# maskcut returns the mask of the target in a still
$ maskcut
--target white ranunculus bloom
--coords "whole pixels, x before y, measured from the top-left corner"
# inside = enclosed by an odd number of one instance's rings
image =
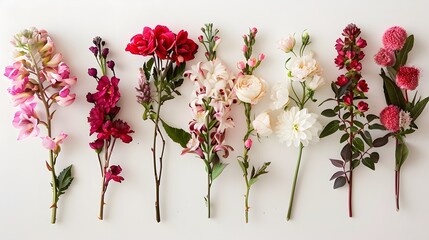
[[[292,51],[295,45],[296,41],[293,35],[289,35],[287,38],[283,38],[283,39],[279,41],[278,48],[286,53],[288,53]]]
[[[260,136],[267,136],[271,134],[272,132],[270,115],[266,112],[263,112],[257,116],[252,122],[253,127]]]
[[[271,94],[270,99],[271,97],[272,102],[270,106],[271,109],[276,110],[281,109],[288,104],[289,100],[289,81],[281,81],[279,82],[278,82],[273,86],[271,90]]]
[[[305,81],[306,87],[310,90],[314,91],[319,87],[325,84],[324,78],[319,75],[315,75],[311,78],[309,78]]]
[[[290,69],[290,73],[292,76],[292,80],[302,82],[306,80],[307,78],[312,77],[317,74],[318,75],[320,74],[321,70],[319,65],[315,59],[314,60],[313,55],[311,52],[310,54],[299,57],[294,60],[291,64]]]
[[[237,98],[241,101],[246,103],[255,104],[264,96],[267,88],[266,82],[261,78],[259,78],[253,75],[243,75],[238,78],[236,83],[234,87]]]
[[[276,129],[276,133],[279,138],[280,142],[285,142],[287,146],[293,145],[298,148],[301,142],[305,147],[311,143],[315,143],[319,141],[319,132],[322,128],[321,124],[317,121],[318,115],[312,113],[308,113],[308,110],[305,108],[301,110],[297,107],[292,107],[291,109],[282,113],[278,118]]]

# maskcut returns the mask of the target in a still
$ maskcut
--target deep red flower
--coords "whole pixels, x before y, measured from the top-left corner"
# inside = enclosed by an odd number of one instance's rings
[[[337,81],[335,83],[339,86],[341,87],[345,85],[349,82],[349,79],[344,75],[340,75],[337,79]]]
[[[111,81],[107,76],[103,76],[99,79],[97,87],[98,92],[92,94],[92,98],[96,103],[104,108],[107,113],[111,108],[115,107],[120,98],[120,94],[118,86],[119,80],[118,78],[114,77],[111,78]]]
[[[369,107],[368,109],[368,103],[364,102],[365,101],[360,101],[357,106],[358,110],[363,113],[364,112],[368,111]]]
[[[105,118],[105,113],[101,107],[97,105],[90,110],[90,111],[89,115],[87,119],[90,124],[90,135],[91,135],[95,132],[100,132]]]
[[[368,85],[365,80],[360,80],[357,85],[357,90],[359,90],[361,92],[368,92],[369,88],[368,89]]]
[[[109,169],[105,174],[105,184],[108,185],[109,181],[112,180],[116,182],[122,183],[121,182],[125,179],[121,176],[118,175],[122,172],[122,167],[121,169],[120,165],[111,165]]]
[[[374,60],[378,65],[383,66],[385,67],[394,65],[395,61],[395,57],[393,51],[385,49],[386,48],[381,48],[378,52],[374,57]]]
[[[344,47],[344,41],[340,38],[339,37],[336,41],[335,48],[340,55],[341,50],[342,51]]]
[[[339,55],[335,58],[334,62],[339,69],[340,69],[344,68],[345,60],[343,55]]]
[[[343,31],[342,35],[351,39],[352,40],[354,40],[360,35],[361,31],[356,25],[351,23],[350,25],[349,23]]]
[[[349,94],[345,95],[343,97],[343,102],[348,106],[352,106],[353,104],[353,96]]]
[[[145,56],[153,54],[157,46],[154,31],[149,27],[144,27],[143,32],[142,34],[138,34],[134,36],[130,39],[130,43],[128,43],[126,49],[124,50],[128,51],[133,54]]]
[[[155,52],[160,59],[166,59],[170,56],[169,55],[175,44],[175,39],[176,37],[174,33],[168,29],[168,27],[160,25],[157,25],[154,30],[154,36],[156,40],[156,47]]]
[[[187,31],[182,30],[177,34],[176,38],[176,42],[175,47],[172,57],[172,59],[177,62],[176,63],[178,66],[181,63],[194,59],[195,56],[194,56],[197,51],[198,47],[198,45],[192,40],[188,38],[188,34]]]
[[[352,60],[350,64],[347,69],[349,70],[353,69],[353,70],[358,72],[362,70],[362,65],[359,61],[355,60]]]
[[[396,132],[400,130],[400,108],[394,105],[389,105],[381,111],[380,116],[380,121],[384,127],[390,131],[395,132]]]
[[[124,143],[128,143],[132,141],[132,137],[128,134],[133,133],[135,132],[129,128],[131,127],[125,122],[121,120],[117,119],[112,124],[110,131],[111,131],[111,135],[115,138],[120,138]]]
[[[414,67],[403,66],[401,67],[400,67],[397,73],[396,80],[396,84],[402,89],[410,90],[414,90],[417,88],[419,79],[419,73],[420,73],[419,69],[418,69]]]
[[[101,127],[101,128],[98,132],[97,137],[98,139],[109,140],[112,134],[112,122],[110,120],[106,120],[108,121],[105,121]]]
[[[103,148],[104,144],[104,140],[100,139],[96,139],[96,140],[90,143],[89,142],[89,146],[93,149],[97,151],[99,151]]]
[[[356,45],[360,48],[365,48],[367,45],[366,39],[365,41],[363,38],[359,38],[356,42]]]

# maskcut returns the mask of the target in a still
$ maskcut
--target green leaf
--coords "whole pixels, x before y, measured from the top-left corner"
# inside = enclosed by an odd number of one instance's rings
[[[386,99],[387,104],[390,105],[392,104],[397,106],[401,108],[401,109],[405,109],[406,101],[403,95],[401,90],[390,78],[386,76],[384,71],[382,68],[382,72],[380,75],[383,79],[383,87],[385,91]]]
[[[408,53],[412,50],[414,43],[414,37],[415,36],[412,35],[408,36],[404,44],[404,45],[397,55],[395,65],[392,67],[397,70],[400,67],[405,65],[407,61],[408,55]]]
[[[429,97],[426,97],[426,98],[422,100],[417,102],[413,108],[411,109],[410,113],[411,117],[413,120],[414,121],[418,118],[425,108],[429,100]]]
[[[370,155],[371,160],[375,163],[378,163],[379,159],[379,154],[376,152],[372,152]]]
[[[382,137],[378,138],[374,140],[373,145],[376,148],[381,147],[387,144],[388,143],[388,139],[391,134],[389,133]]]
[[[73,181],[74,178],[72,176],[72,164],[61,171],[57,178],[57,182],[58,198],[65,193],[65,192],[69,187]]]
[[[320,134],[320,138],[322,138],[330,135],[334,133],[339,129],[339,125],[340,121],[338,120],[334,120],[327,124]]]
[[[339,88],[338,95],[335,97],[339,98],[343,95],[344,95],[346,91],[347,91],[349,87],[352,83],[354,81],[349,81],[348,83],[343,86]]]
[[[369,132],[370,131],[362,131],[364,132],[360,132],[360,134],[362,138],[369,147],[372,147],[373,145],[372,137],[371,136]]]
[[[360,165],[360,161],[356,159],[357,160],[353,160],[352,163],[352,169],[354,169]]]
[[[386,130],[386,129],[383,125],[376,123],[369,126],[370,131],[371,130]]]
[[[349,133],[345,133],[345,135],[344,133],[340,139],[340,143],[342,143],[346,141],[349,137]]]
[[[364,165],[369,168],[373,170],[375,170],[375,165],[374,163],[370,157],[367,157],[362,160],[363,165]]]
[[[246,174],[247,172],[247,168],[245,166],[244,162],[240,160],[237,160],[241,169],[242,169],[243,174]]]
[[[144,62],[143,68],[146,79],[149,80],[150,78],[151,73],[153,64],[154,63],[154,59],[153,57],[150,59],[145,63]]]
[[[354,138],[353,142],[353,146],[357,148],[360,152],[363,152],[364,150],[364,144],[363,140],[357,137],[355,138]]]
[[[333,188],[335,188],[333,189],[339,188],[345,185],[346,183],[346,178],[343,176],[339,176],[341,177],[336,178],[334,184]]]
[[[408,156],[409,151],[408,148],[405,143],[398,143],[396,146],[395,156],[396,160],[396,170],[400,170],[401,167],[407,158]]]
[[[163,127],[165,130],[168,136],[175,142],[179,144],[185,149],[187,144],[191,138],[191,134],[190,134],[182,129],[175,128],[170,126],[162,120],[161,120]]]
[[[258,181],[258,178],[251,178],[249,181],[249,186],[251,186]]]
[[[167,101],[175,98],[175,97],[169,94],[167,95],[163,95],[161,98],[161,102],[162,104]]]
[[[220,163],[214,164],[212,171],[212,181],[214,181],[223,171],[228,164],[221,163],[219,162]]]
[[[269,166],[271,162],[266,162],[259,168],[258,169],[254,175],[255,176],[252,178],[256,178],[260,176],[261,175],[268,173],[268,171],[266,171],[267,167]]]
[[[372,114],[368,114],[366,117],[366,118],[368,122],[368,123],[373,121],[374,120],[380,118],[376,115]]]
[[[337,113],[332,109],[327,109],[323,111],[322,110],[321,115],[322,115],[326,117],[332,117],[337,116]]]

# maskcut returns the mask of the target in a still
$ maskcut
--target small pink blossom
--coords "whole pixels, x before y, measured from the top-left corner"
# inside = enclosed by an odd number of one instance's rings
[[[39,121],[38,117],[34,110],[36,103],[32,103],[28,104],[27,103],[19,104],[20,110],[15,113],[12,123],[15,128],[17,128],[21,129],[21,130],[18,136],[18,140],[21,140],[28,137],[29,136],[36,136],[38,135],[40,131],[37,125],[38,125]]]
[[[365,101],[360,101],[357,106],[358,110],[362,113],[366,112],[366,110],[367,112],[369,108],[368,107],[368,103],[364,102]]]
[[[246,66],[246,64],[242,61],[241,61],[237,63],[237,68],[241,70],[245,68]]]
[[[246,45],[243,45],[242,50],[243,52],[247,52],[248,48]]]
[[[385,48],[391,50],[400,50],[404,45],[407,38],[407,34],[404,28],[398,26],[394,26],[386,30],[387,31],[383,34],[382,41]]]
[[[247,63],[250,67],[255,67],[257,63],[257,62],[256,58],[250,58]]]
[[[259,53],[258,59],[259,61],[263,61],[265,58],[265,56],[262,52],[260,55]]]
[[[400,67],[397,73],[396,80],[396,84],[402,89],[410,90],[414,90],[417,88],[419,79],[419,73],[420,73],[419,69],[418,69],[414,67],[403,66],[401,67]]]
[[[58,53],[54,55],[49,61],[44,64],[49,67],[54,67],[59,66],[57,65],[61,62],[62,58],[62,54],[60,53]]]
[[[69,136],[63,132],[61,132],[58,136],[54,138],[50,138],[49,136],[41,137],[42,141],[42,144],[46,149],[51,150],[57,153],[58,153],[60,148],[59,149],[60,144],[62,144],[64,140],[65,139]]]
[[[356,41],[356,45],[360,48],[364,48],[368,45],[367,44],[366,40],[365,40],[361,38],[360,38]]]
[[[394,105],[389,105],[382,110],[380,114],[380,121],[383,126],[388,130],[392,132],[396,132],[400,130],[400,108]]]
[[[393,51],[385,49],[386,48],[381,48],[375,56],[374,54],[374,60],[378,65],[386,67],[389,66],[393,66],[395,62],[395,57]]]
[[[64,88],[60,90],[59,95],[55,97],[55,99],[58,105],[63,107],[71,105],[74,101],[76,96],[76,94],[70,94],[70,88],[69,86],[65,86]]]

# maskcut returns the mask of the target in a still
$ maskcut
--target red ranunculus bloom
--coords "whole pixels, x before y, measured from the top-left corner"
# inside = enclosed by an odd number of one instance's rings
[[[368,85],[365,80],[360,80],[357,84],[357,89],[361,92],[368,92],[369,88],[368,89]]]
[[[142,34],[138,34],[132,37],[125,50],[128,51],[133,54],[145,56],[153,54],[157,46],[154,31],[149,27],[145,27]]]
[[[175,47],[173,54],[172,59],[175,60],[177,65],[184,62],[194,59],[194,56],[197,51],[198,47],[198,45],[192,40],[188,38],[188,34],[186,31],[182,30],[177,34],[176,38],[176,42]]]
[[[157,25],[154,30],[154,35],[156,40],[157,46],[155,50],[155,52],[160,59],[166,59],[170,56],[169,55],[175,44],[175,38],[176,38],[175,34],[168,29],[168,27],[160,25]]]
[[[112,136],[116,138],[120,138],[124,143],[128,143],[132,141],[132,137],[128,134],[135,132],[132,130],[131,130],[129,125],[125,122],[121,120],[115,120],[112,124],[111,132]]]
[[[369,107],[368,109],[368,103],[364,102],[365,101],[360,101],[357,106],[359,111],[363,113],[364,112],[368,111]]]

